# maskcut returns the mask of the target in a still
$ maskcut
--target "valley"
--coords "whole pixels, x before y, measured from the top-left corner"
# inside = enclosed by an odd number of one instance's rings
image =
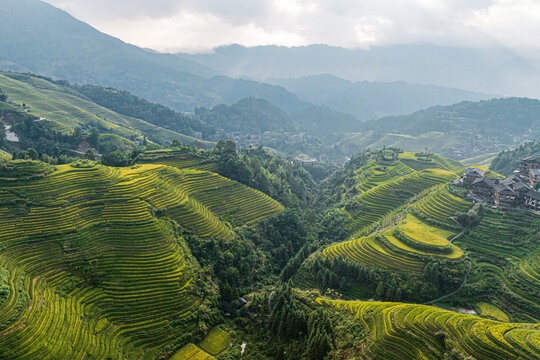
[[[0,359],[11,360],[486,360],[536,360],[540,358],[540,119],[538,49],[533,35],[539,14],[530,2],[501,2],[490,4],[361,3],[332,2],[184,2],[180,1],[130,2],[35,0],[0,0]],[[505,22],[492,14],[504,14]]]

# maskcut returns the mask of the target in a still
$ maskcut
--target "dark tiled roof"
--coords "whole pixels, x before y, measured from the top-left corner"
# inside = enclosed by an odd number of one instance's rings
[[[511,188],[504,184],[505,183],[500,182],[500,183],[494,185],[493,187],[496,193],[503,194],[507,194],[514,195],[516,194]]]
[[[485,175],[485,171],[482,170],[477,168],[468,168],[465,170],[465,174],[468,175],[475,175],[475,174],[479,176],[479,177],[483,177]]]
[[[525,183],[519,182],[520,183],[515,183],[512,187],[514,191],[526,191],[530,189]]]
[[[540,192],[536,191],[530,190],[525,194],[526,197],[530,197],[537,200],[540,200]]]
[[[530,169],[530,170],[534,176],[540,176],[540,169]]]
[[[484,184],[488,186],[493,186],[494,184],[494,180],[487,178],[483,177],[481,178],[475,179],[472,183],[472,185],[482,185]]]

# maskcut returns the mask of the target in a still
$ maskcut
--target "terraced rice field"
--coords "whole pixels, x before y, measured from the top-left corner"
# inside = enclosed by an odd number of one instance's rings
[[[361,237],[357,239],[331,245],[323,250],[324,255],[331,258],[344,257],[354,262],[367,266],[372,266],[395,271],[404,271],[414,273],[421,273],[429,257],[456,260],[460,260],[464,255],[463,251],[455,245],[450,244],[446,239],[455,233],[428,225],[410,215],[396,228],[402,230],[402,234],[410,237],[409,242],[395,235],[395,228],[384,231],[380,234],[373,236]],[[432,238],[441,243],[437,245],[424,245]],[[406,231],[411,225],[415,225],[412,233]]]
[[[171,223],[153,214],[164,214],[202,236],[219,237],[232,236],[228,225],[219,219],[220,212],[228,212],[240,221],[249,223],[281,211],[282,207],[267,196],[212,173],[191,170],[183,171],[160,165],[148,165],[129,168],[110,168],[100,165],[83,169],[62,165],[52,174],[37,180],[3,183],[0,192],[0,268],[7,282],[8,294],[5,300],[0,302],[0,359],[148,359],[154,357],[191,327],[187,319],[199,300],[192,295],[191,280],[196,269],[177,241]],[[216,199],[223,195],[227,200]]]
[[[323,250],[323,254],[329,258],[344,257],[356,263],[366,266],[372,266],[395,271],[405,271],[415,273],[421,273],[426,263],[425,261],[420,258],[413,255],[405,250],[402,251],[380,236],[369,236],[332,245]]]
[[[189,168],[191,169],[211,171],[215,172],[216,168],[216,162],[206,162],[204,157],[196,153],[192,154],[186,154],[179,151],[175,151],[174,149],[166,149],[164,150],[159,150],[147,151],[140,155],[137,160],[138,163],[157,163],[181,169],[185,169]]]
[[[369,227],[381,220],[395,210],[402,206],[409,200],[426,190],[450,181],[455,177],[455,173],[444,170],[436,169],[427,169],[406,175],[374,187],[362,193],[355,199],[357,205],[349,213],[352,220],[352,227],[357,236],[362,234],[369,230]]]
[[[406,165],[411,168],[415,170],[421,170],[431,168],[437,168],[450,171],[457,171],[463,168],[463,165],[458,161],[446,158],[444,158],[434,154],[430,154],[426,157],[413,152],[404,152],[399,155],[399,159]]]
[[[378,163],[373,161],[356,171],[359,182],[357,189],[362,193],[374,187],[378,186],[414,172],[414,170],[405,165],[401,162],[398,161],[384,165]]]
[[[492,297],[505,312],[522,321],[538,322],[540,318],[540,250],[538,242],[538,237],[540,226],[540,219],[535,215],[520,211],[501,211],[485,208],[479,225],[471,231],[455,241],[455,244],[464,249],[475,262],[475,269],[469,281],[470,287],[475,290],[482,285],[497,286],[496,290],[478,296],[485,296],[485,301]]]
[[[348,301],[331,300],[319,298],[317,302],[322,305],[330,306],[340,310],[349,312],[365,325],[374,340],[373,344],[367,351],[372,358],[389,360],[416,359],[442,359],[445,351],[444,344],[444,337],[450,338],[462,352],[473,357],[478,360],[499,360],[514,359],[531,360],[540,358],[540,324],[504,323],[452,312],[429,306],[398,303]]]
[[[413,204],[412,208],[416,215],[429,222],[448,228],[459,229],[459,227],[457,223],[450,218],[458,213],[467,211],[472,207],[472,203],[454,195],[450,192],[447,185],[441,185],[432,190],[432,191]]]
[[[489,303],[483,302],[479,302],[481,303],[477,303],[475,307],[477,308],[479,315],[483,316],[484,317],[488,317],[499,321],[508,322],[509,318],[507,314],[505,313],[500,309],[494,305]]]
[[[211,330],[204,340],[199,344],[200,347],[210,354],[217,355],[224,351],[229,346],[231,339],[230,335],[219,327],[215,327],[215,328]]]
[[[384,236],[393,244],[400,248],[405,250],[406,248],[397,243],[396,240],[402,244],[410,247],[413,252],[424,255],[434,255],[439,254],[451,259],[460,259],[464,254],[462,250],[456,246],[450,243],[448,239],[456,235],[454,232],[445,230],[428,225],[410,214],[408,214],[405,219],[398,225],[394,231],[387,231]]]
[[[170,359],[172,360],[215,360],[215,358],[200,348],[195,345],[190,343],[184,347],[177,353]]]

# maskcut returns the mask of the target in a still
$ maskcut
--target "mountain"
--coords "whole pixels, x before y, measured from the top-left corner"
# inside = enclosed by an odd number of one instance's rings
[[[346,80],[330,75],[314,75],[295,79],[273,79],[268,81],[284,87],[302,99],[313,104],[324,105],[342,112],[350,114],[363,121],[369,120],[391,115],[402,115],[435,105],[451,105],[465,100],[474,101],[489,99],[488,95],[456,89],[429,85],[418,85],[407,83],[402,81],[398,82],[385,83],[364,81],[354,82]]]
[[[111,150],[111,141],[118,144],[129,143],[122,148],[130,148],[135,145],[132,141],[143,141],[144,137],[158,144],[167,144],[176,138],[187,144],[194,144],[200,140],[184,134],[202,130],[207,126],[195,120],[188,119],[184,116],[162,106],[149,103],[132,95],[98,87],[74,87],[62,81],[57,82],[41,77],[10,72],[0,72],[0,87],[5,93],[12,104],[2,102],[2,115],[16,131],[21,142],[49,154],[56,145],[70,147],[75,144],[68,144],[62,141],[63,136],[70,136],[78,127],[87,132],[94,127],[101,133],[101,146],[96,146],[99,151],[106,152]],[[82,90],[95,98],[100,105],[76,90]],[[167,126],[167,116],[174,118],[174,127]],[[141,109],[150,109],[155,115],[151,117]],[[93,94],[89,94],[89,89],[93,90]],[[203,146],[210,146],[207,141]],[[98,97],[98,93],[105,96]],[[105,97],[109,101],[102,101]],[[21,109],[24,103],[25,109]]]
[[[485,48],[469,48],[420,44],[381,46],[374,46],[368,49],[348,49],[325,45],[315,45],[294,47],[264,46],[246,48],[238,45],[219,47],[210,53],[198,54],[178,54],[182,59],[195,61],[228,75],[255,79],[304,77],[312,75],[329,74],[355,82],[359,81],[386,82],[404,81],[413,84],[427,84],[468,90],[483,93],[515,96],[540,97],[540,91],[536,85],[540,77],[540,61],[523,57],[497,44],[486,43]]]
[[[222,103],[231,103],[250,96],[266,98],[287,111],[293,111],[305,105],[301,101],[281,87],[250,81],[233,79],[223,76],[217,76],[216,72],[193,61],[180,59],[176,56],[153,53],[126,43],[102,33],[62,11],[52,6],[37,0],[0,0],[0,34],[0,46],[3,50],[0,55],[0,69],[34,73],[81,84],[101,85],[127,91],[144,98],[170,107],[178,111],[191,111],[198,106],[212,106]]]
[[[527,140],[538,138],[540,134],[540,100],[520,98],[503,98],[474,102],[467,101],[449,106],[437,106],[408,115],[388,117],[364,123],[363,132],[347,134],[339,144],[345,153],[351,153],[367,147],[376,148],[387,146],[399,147],[411,151],[420,151],[427,147],[431,150],[442,155],[458,159],[469,158],[481,154],[498,152]]]
[[[296,128],[287,114],[282,110],[266,100],[253,98],[246,98],[230,106],[222,104],[216,106],[211,109],[203,108],[197,108],[195,112],[196,117],[202,121],[216,128],[220,128],[228,132],[238,132],[256,134],[260,134],[266,131],[273,131],[278,130],[291,131]]]
[[[339,279],[332,283],[342,291],[340,298],[370,298],[357,295],[368,286],[383,301],[400,301],[420,303],[447,303],[476,309],[480,314],[487,308],[485,315],[503,321],[516,321],[537,323],[540,312],[540,304],[536,295],[538,279],[533,269],[538,269],[540,264],[534,260],[540,255],[537,231],[540,221],[537,215],[524,211],[475,206],[463,188],[450,185],[451,180],[462,174],[462,164],[427,153],[408,153],[389,148],[362,154],[325,180],[319,191],[326,194],[322,199],[335,197],[342,200],[333,205],[337,214],[344,211],[348,220],[349,239],[326,246],[319,255],[319,263],[309,262],[303,272],[297,274],[297,281],[310,279],[306,289],[315,284],[322,289],[331,284],[332,273]],[[434,281],[437,285],[429,290],[420,286],[413,292],[408,285],[400,286],[420,276],[427,282]],[[381,269],[378,281],[370,282],[365,269]],[[410,274],[400,280],[389,278],[388,272],[396,274]],[[356,275],[353,267],[340,264],[340,259],[357,264]],[[402,339],[405,346],[409,334],[415,329],[405,329]],[[517,273],[501,271],[508,267],[514,269],[528,269]],[[469,355],[476,356],[477,349],[468,348]],[[359,305],[368,306],[375,303],[358,302]],[[339,282],[341,276],[347,277],[348,282]],[[489,359],[493,357],[486,355],[478,358]],[[376,341],[385,342],[384,336]],[[441,358],[433,354],[429,358]],[[520,347],[511,350],[520,352]],[[512,300],[519,297],[519,303]]]
[[[189,342],[201,321],[210,321],[219,314],[216,304],[216,284],[204,275],[204,271],[188,249],[187,236],[173,221],[204,239],[230,241],[236,237],[229,225],[218,217],[226,212],[230,220],[240,224],[249,224],[282,212],[282,206],[264,194],[208,171],[182,170],[157,164],[146,164],[131,168],[115,169],[89,162],[81,162],[53,167],[37,161],[17,160],[0,167],[0,202],[3,216],[0,225],[3,246],[0,275],[2,287],[0,298],[3,337],[0,341],[1,358],[22,359],[30,352],[41,359],[89,358],[108,359],[171,358],[171,350]]]
[[[110,359],[279,358],[294,351],[299,359],[350,358],[408,358],[412,354],[431,360],[472,356],[479,360],[499,358],[532,360],[536,358],[539,310],[538,296],[538,217],[527,212],[475,206],[462,189],[448,184],[460,174],[461,163],[428,153],[406,153],[392,148],[360,154],[318,185],[298,162],[280,159],[257,147],[238,152],[233,142],[221,142],[211,151],[182,147],[148,150],[136,156],[136,163],[123,167],[110,167],[86,159],[58,166],[30,159],[2,160],[0,167],[0,197],[2,245],[0,255],[0,357],[10,359],[47,359],[79,358]]]
[[[353,116],[333,109],[323,105],[321,106],[313,105],[294,112],[291,116],[300,129],[315,135],[324,142],[331,144],[341,138],[344,133],[358,131],[361,129],[361,121]]]

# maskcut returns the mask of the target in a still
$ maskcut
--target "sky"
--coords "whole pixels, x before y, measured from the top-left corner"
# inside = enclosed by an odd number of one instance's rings
[[[299,46],[313,44],[326,44],[351,48],[367,48],[371,46],[418,43],[473,47],[501,45],[535,58],[540,58],[540,0],[150,0],[44,0],[102,31],[132,44],[162,52],[205,52],[222,45],[239,44],[247,46],[268,45]]]

